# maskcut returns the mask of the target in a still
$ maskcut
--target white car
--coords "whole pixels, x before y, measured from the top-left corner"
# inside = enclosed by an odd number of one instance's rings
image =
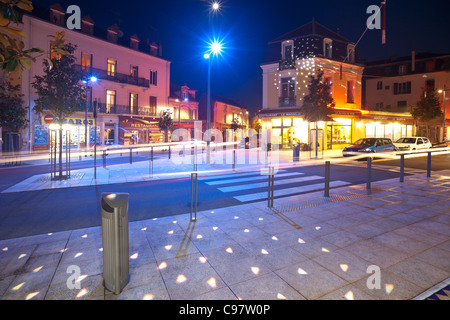
[[[427,138],[423,137],[405,137],[397,140],[394,144],[398,149],[400,151],[412,151],[428,149],[432,147],[431,143]]]

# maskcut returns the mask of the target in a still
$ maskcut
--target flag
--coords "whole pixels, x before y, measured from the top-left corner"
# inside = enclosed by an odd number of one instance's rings
[[[341,63],[340,68],[340,80],[342,80],[343,74],[343,68]]]
[[[386,1],[382,1],[384,2],[381,2],[381,6],[382,20],[382,44],[385,44],[386,42]]]

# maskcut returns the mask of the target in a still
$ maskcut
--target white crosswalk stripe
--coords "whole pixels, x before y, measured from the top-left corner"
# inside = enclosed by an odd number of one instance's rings
[[[217,186],[219,191],[226,193],[242,191],[243,194],[232,196],[240,202],[246,202],[267,199],[268,175],[262,175],[258,172],[248,172],[246,173],[238,173],[216,176],[200,177],[199,180],[204,180],[206,184],[213,186]],[[288,172],[285,170],[279,170],[275,176],[274,185],[276,187],[274,191],[274,197],[285,196],[306,192],[310,192],[324,189],[324,177],[316,175],[306,176],[300,172]],[[336,187],[349,185],[349,182],[339,180],[330,182],[330,187]],[[253,192],[245,194],[246,191],[258,189],[266,189],[262,192]],[[295,187],[283,187],[289,184],[303,184]],[[312,182],[312,184],[304,184],[308,182]],[[254,182],[258,180],[262,182]]]

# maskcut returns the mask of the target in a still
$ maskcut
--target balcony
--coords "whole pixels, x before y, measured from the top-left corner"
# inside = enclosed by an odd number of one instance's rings
[[[295,69],[295,60],[293,59],[284,59],[279,61],[279,71],[290,69]]]
[[[98,112],[102,114],[106,114],[127,115],[137,115],[149,117],[159,117],[159,115],[149,107],[140,107],[134,108],[133,112],[130,111],[130,106],[122,105],[116,105],[108,106],[107,104],[103,103],[98,103]],[[93,112],[92,108],[90,108],[89,112]]]
[[[120,83],[134,85],[149,88],[150,86],[150,81],[144,78],[132,76],[127,74],[117,73],[116,71],[113,75],[109,74],[107,70],[100,69],[96,68],[92,68],[88,71],[82,71],[88,73],[97,77],[98,79],[112,81]],[[81,70],[83,66],[79,65],[75,65],[76,70]]]

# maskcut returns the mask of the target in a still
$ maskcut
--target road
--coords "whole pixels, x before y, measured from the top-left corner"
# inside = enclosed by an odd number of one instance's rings
[[[80,187],[13,193],[0,193],[0,240],[25,236],[83,228],[101,225],[100,199],[103,192],[124,193],[130,193],[129,206],[129,220],[133,221],[158,217],[176,215],[190,212],[190,199],[191,183],[190,179],[173,179],[147,182],[137,182],[85,187]],[[267,178],[258,172],[248,172],[220,176],[200,177],[198,183],[198,211],[209,210],[237,205],[267,199]],[[286,196],[314,191],[323,190],[325,169],[323,165],[297,167],[278,172],[275,179],[275,201],[280,201]],[[365,183],[367,174],[365,166],[354,166],[350,171],[348,166],[338,165],[331,165],[331,182],[340,185],[348,185]],[[398,177],[398,172],[387,170],[381,170],[374,168],[372,172],[372,181],[384,180]]]

